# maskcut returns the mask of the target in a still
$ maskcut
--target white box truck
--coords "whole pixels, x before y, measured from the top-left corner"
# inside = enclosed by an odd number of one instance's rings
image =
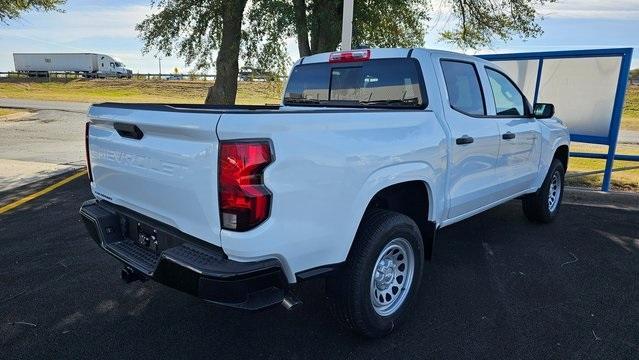
[[[106,77],[131,78],[132,71],[126,68],[122,62],[111,56],[103,54],[89,53],[13,53],[16,73],[25,73],[31,76],[47,76],[53,72],[70,72],[83,75],[86,77]]]

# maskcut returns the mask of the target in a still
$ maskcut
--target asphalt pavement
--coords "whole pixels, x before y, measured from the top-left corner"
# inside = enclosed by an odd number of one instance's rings
[[[635,145],[639,144],[639,131],[633,130],[621,130],[619,134],[618,141],[618,143],[625,144],[635,144]]]
[[[223,359],[321,359],[332,358],[369,359],[639,359],[639,196],[635,194],[605,194],[583,191],[569,191],[557,222],[549,225],[530,224],[522,215],[520,201],[514,201],[442,230],[436,242],[434,259],[427,268],[418,302],[409,321],[387,338],[367,341],[339,327],[330,315],[321,280],[304,283],[298,292],[305,304],[289,312],[280,307],[258,312],[246,312],[213,305],[152,282],[124,284],[119,278],[120,264],[89,239],[77,212],[82,201],[91,197],[85,177],[0,216],[0,359],[87,359],[171,359],[194,358]]]
[[[39,100],[20,99],[0,98],[0,107],[17,108],[21,108],[37,110],[53,110],[86,114],[91,104],[82,102],[55,101]]]

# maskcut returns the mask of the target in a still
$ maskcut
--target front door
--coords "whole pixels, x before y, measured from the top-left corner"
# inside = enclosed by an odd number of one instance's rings
[[[492,94],[487,97],[494,102],[494,115],[500,127],[501,144],[497,164],[496,175],[501,181],[503,185],[503,197],[510,196],[531,189],[538,173],[541,149],[541,132],[540,124],[531,116],[529,104],[521,92],[507,76],[499,71],[486,67],[486,73]]]

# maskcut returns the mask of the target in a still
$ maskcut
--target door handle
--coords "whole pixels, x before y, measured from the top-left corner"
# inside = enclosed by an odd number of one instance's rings
[[[136,125],[123,123],[114,123],[114,127],[120,136],[127,138],[138,140],[142,139],[143,133]]]
[[[510,140],[515,138],[516,136],[517,135],[513,133],[509,131],[509,132],[506,133],[502,135],[502,139],[506,140]]]
[[[462,137],[456,139],[456,143],[457,145],[461,145],[470,144],[474,142],[474,138],[467,135],[463,135]]]

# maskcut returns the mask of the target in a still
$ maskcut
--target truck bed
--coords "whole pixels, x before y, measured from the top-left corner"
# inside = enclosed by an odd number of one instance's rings
[[[437,164],[443,159],[442,127],[431,110],[407,109],[270,106],[221,106],[182,104],[134,104],[104,103],[92,106],[90,110],[89,150],[93,175],[92,189],[96,198],[124,207],[168,225],[189,235],[223,248],[228,257],[242,262],[272,257],[287,259],[288,274],[329,262],[339,262],[356,229],[356,223],[350,219],[361,216],[370,186],[379,185],[375,171],[402,164],[403,171],[414,171],[418,168],[428,175],[426,158]],[[273,145],[274,162],[265,169],[264,182],[273,195],[270,217],[264,225],[252,231],[234,232],[221,230],[218,197],[218,158],[220,141],[269,138]],[[137,127],[142,134],[140,139],[131,138],[131,134],[117,132],[117,124]],[[313,246],[305,245],[306,251],[290,243],[290,238],[301,239],[311,237]],[[315,221],[320,216],[333,226],[317,228]],[[293,217],[295,226],[287,225]],[[316,254],[309,257],[305,251]],[[326,246],[328,241],[336,246]]]
[[[127,109],[133,110],[152,111],[181,112],[191,112],[195,113],[199,112],[214,113],[218,112],[222,113],[230,111],[273,111],[278,110],[282,107],[278,105],[220,105],[198,104],[177,104],[155,103],[125,103],[106,102],[102,103],[94,104],[93,107],[98,108]]]

